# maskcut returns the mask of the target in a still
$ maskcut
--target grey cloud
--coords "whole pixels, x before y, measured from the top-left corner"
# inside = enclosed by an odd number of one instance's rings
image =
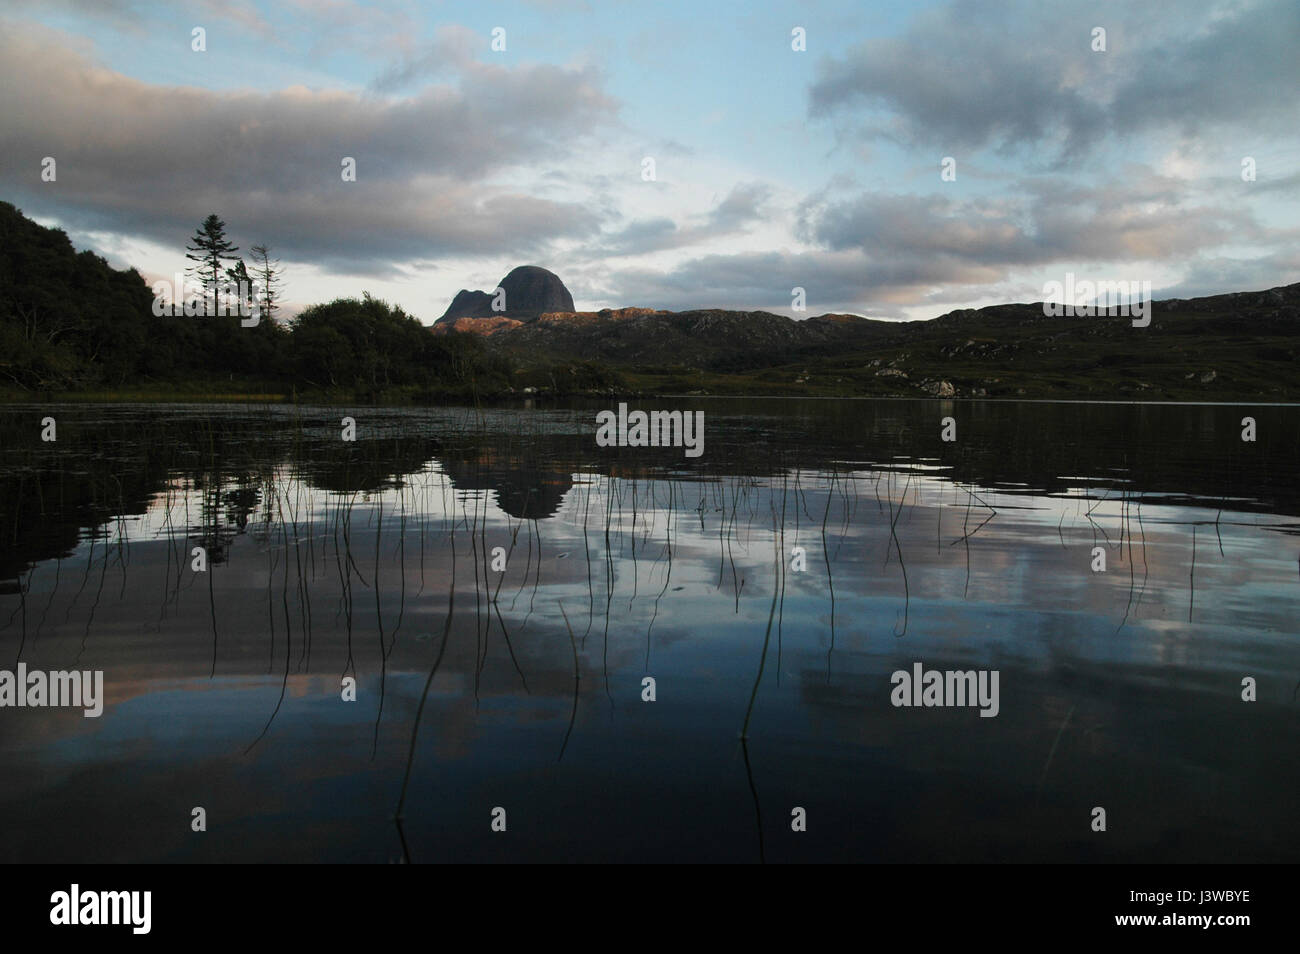
[[[1300,251],[1295,249],[1255,259],[1238,259],[1222,257],[1205,258],[1192,261],[1183,280],[1174,285],[1153,291],[1153,298],[1189,298],[1221,294],[1231,291],[1259,291],[1300,281]]]
[[[680,240],[681,232],[673,220],[666,218],[635,221],[616,233],[600,239],[598,248],[606,253],[617,254],[627,254],[633,252],[643,252],[674,247]]]
[[[1274,177],[1264,172],[1258,180],[1248,186],[1250,192],[1282,192],[1292,197],[1300,195],[1300,172]],[[1225,181],[1228,186],[1235,189],[1240,187],[1241,181],[1239,177],[1234,177]]]
[[[996,281],[997,270],[934,260],[874,263],[857,253],[795,252],[775,251],[703,256],[666,271],[631,268],[584,276],[584,299],[609,300],[609,289],[616,289],[622,304],[678,310],[701,308],[752,308],[790,315],[791,289],[797,286],[806,290],[808,315],[841,311],[889,318],[900,314],[899,305],[915,303],[935,284],[954,281],[976,283]]]
[[[809,95],[812,116],[844,118],[851,134],[951,150],[1045,144],[1057,147],[1062,161],[1086,152],[1104,136],[1128,136],[1148,129],[1238,125],[1266,119],[1283,121],[1274,131],[1294,131],[1294,92],[1300,85],[1300,58],[1295,55],[1296,36],[1300,36],[1300,7],[1290,0],[1234,5],[1214,3],[1137,6],[1130,4],[1015,3],[997,8],[970,0],[957,1],[918,16],[902,37],[872,39],[841,58],[823,61]],[[1092,27],[1109,24],[1107,53],[1094,53],[1089,46]]]
[[[959,201],[939,195],[868,195],[800,210],[803,235],[833,250],[859,249],[876,261],[901,261],[921,257],[940,258],[976,266],[1002,267],[1043,265],[1061,261],[1180,260],[1189,254],[1236,241],[1280,236],[1260,226],[1245,208],[1188,203],[1178,183],[1149,176],[1131,185],[1113,184],[1103,187],[1081,187],[1063,179],[1024,180],[1018,198],[995,201]]]
[[[313,175],[337,179],[341,157],[355,156],[367,177],[400,180],[413,175],[440,174],[475,180],[508,164],[563,154],[560,137],[579,134],[608,116],[612,104],[587,73],[546,66],[468,70],[459,87],[435,86],[394,102],[344,92],[292,89],[266,94],[209,92],[187,87],[157,87],[98,70],[66,50],[49,50],[11,33],[0,42],[0,73],[5,89],[0,127],[8,146],[0,163],[0,171],[10,174],[44,154],[93,160],[94,169],[125,184],[132,180],[147,181],[150,189],[192,188],[199,184],[281,189],[292,188]]]
[[[217,211],[227,223],[228,232],[243,251],[256,242],[268,242],[284,259],[304,261],[343,274],[393,276],[398,263],[421,256],[458,257],[480,255],[537,256],[557,239],[585,239],[599,230],[597,217],[580,205],[547,201],[520,194],[487,192],[450,183],[430,183],[402,193],[401,201],[393,201],[393,191],[377,185],[357,182],[335,190],[301,190],[269,199],[263,194],[227,194],[208,192],[164,208],[141,208],[125,204],[114,208],[89,208],[80,201],[45,201],[41,212],[85,231],[109,231],[145,237],[180,250],[207,213]]]
[[[851,110],[880,109],[885,115],[854,118],[857,129],[868,136],[894,139],[907,144],[936,143],[949,150],[1040,141],[1063,127],[1072,140],[1085,139],[1105,127],[1105,114],[1099,106],[1061,81],[1068,63],[1086,63],[1088,29],[1060,29],[1057,41],[1048,47],[1019,35],[1025,22],[1038,22],[1038,17],[999,10],[991,16],[989,6],[960,0],[950,6],[919,15],[904,37],[871,39],[842,58],[819,63],[819,77],[810,90],[810,113],[818,117]],[[1073,55],[1061,52],[1059,36],[1072,36],[1082,45]]]
[[[1006,299],[1021,271],[1061,263],[1077,265],[1160,261],[1179,268],[1194,262],[1188,283],[1200,294],[1237,288],[1266,287],[1295,279],[1300,252],[1296,230],[1266,228],[1229,196],[1219,196],[1220,205],[1205,203],[1192,185],[1133,166],[1121,182],[1094,188],[1051,176],[1022,180],[1014,198],[974,202],[933,195],[918,196],[865,194],[838,201],[815,195],[797,213],[804,239],[823,248],[806,252],[771,252],[703,256],[664,272],[632,268],[591,276],[592,287],[585,297],[608,300],[602,289],[616,288],[622,303],[682,310],[703,307],[754,307],[788,314],[791,287],[806,288],[809,314],[838,310],[883,317],[898,316],[903,306],[933,305],[936,313],[978,298]],[[1210,258],[1214,250],[1240,242],[1270,244],[1279,251],[1253,260]],[[668,231],[664,224],[642,223],[647,242]]]
[[[467,66],[458,84],[429,87],[408,98],[388,102],[345,92],[318,92],[295,88],[267,94],[219,93],[184,87],[156,87],[100,69],[67,48],[51,48],[48,31],[5,31],[0,40],[0,179],[6,194],[33,214],[56,215],[71,228],[124,232],[169,244],[183,243],[203,216],[216,210],[245,242],[265,240],[284,254],[345,263],[354,270],[389,259],[436,254],[527,253],[556,238],[583,239],[599,230],[598,216],[576,204],[539,199],[489,184],[488,175],[516,166],[564,158],[587,131],[609,117],[614,105],[587,72],[544,66],[514,68]],[[42,184],[39,173],[44,155],[58,161],[58,182]],[[357,182],[343,182],[339,173],[344,155],[357,161]]]
[[[577,255],[582,256],[625,255],[640,254],[685,247],[739,232],[760,218],[772,194],[771,188],[764,183],[739,183],[718,204],[695,223],[682,226],[665,217],[635,221],[618,231],[603,234],[593,246]]]
[[[771,198],[772,189],[763,183],[744,183],[736,186],[709,215],[709,225],[714,228],[727,231],[738,229],[760,218],[765,204]]]
[[[1292,0],[1274,0],[1242,7],[1208,25],[1202,33],[1177,44],[1151,44],[1142,49],[1136,72],[1117,92],[1110,106],[1117,124],[1169,125],[1186,133],[1197,132],[1203,126],[1252,123],[1276,117],[1286,122],[1278,131],[1296,132],[1296,99],[1300,86],[1300,5]]]

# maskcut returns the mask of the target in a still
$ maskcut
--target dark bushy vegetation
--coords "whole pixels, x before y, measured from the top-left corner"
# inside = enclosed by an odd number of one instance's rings
[[[309,307],[293,321],[290,331],[291,378],[301,386],[322,390],[342,390],[375,396],[406,388],[444,388],[467,393],[492,393],[510,387],[512,367],[508,361],[487,351],[480,339],[466,335],[435,335],[399,307],[393,307],[366,294],[361,299],[349,298]]]
[[[16,391],[61,392],[155,388],[194,392],[257,388],[274,392],[373,397],[493,394],[512,386],[512,362],[487,350],[482,340],[468,335],[434,335],[415,318],[368,295],[311,306],[287,324],[264,318],[254,327],[242,327],[238,317],[154,316],[152,290],[136,270],[119,271],[91,251],[77,253],[63,230],[46,228],[25,218],[12,204],[0,202],[0,388]]]
[[[25,218],[13,205],[0,204],[0,383],[21,388],[69,388],[118,383],[131,377],[149,354],[152,330],[144,319],[151,316],[152,293],[137,271],[117,271],[91,252],[76,253],[64,232],[39,226]]]

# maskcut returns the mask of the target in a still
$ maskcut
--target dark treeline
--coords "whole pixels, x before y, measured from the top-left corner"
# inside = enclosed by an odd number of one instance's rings
[[[498,393],[519,384],[510,360],[491,353],[478,338],[466,335],[435,335],[403,310],[366,295],[311,306],[289,321],[264,317],[251,327],[242,327],[239,316],[155,316],[153,289],[135,269],[119,271],[91,251],[77,252],[63,230],[47,228],[29,220],[12,204],[0,202],[0,388],[12,391],[58,393],[152,389],[195,393],[244,391],[348,396],[381,399],[443,395],[458,396]]]

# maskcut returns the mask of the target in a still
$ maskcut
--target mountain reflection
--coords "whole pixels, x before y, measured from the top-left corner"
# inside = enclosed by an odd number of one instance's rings
[[[537,860],[564,857],[727,860],[916,860],[1211,859],[1228,831],[1242,859],[1288,860],[1300,830],[1286,803],[1264,794],[1296,787],[1293,628],[1300,588],[1292,539],[1298,531],[1297,414],[1292,408],[911,402],[681,401],[706,412],[706,454],[693,460],[676,448],[597,448],[592,407],[415,410],[150,406],[9,407],[0,418],[0,645],[14,665],[104,670],[106,710],[98,724],[51,709],[0,718],[0,757],[21,768],[0,781],[0,809],[23,821],[11,857],[48,859],[48,844],[96,844],[94,860],[481,859],[512,851]],[[1004,695],[995,720],[958,710],[897,710],[889,704],[889,673],[921,661],[936,669],[998,668]],[[185,802],[201,784],[236,838],[199,844],[159,828],[157,805]],[[1072,819],[1081,796],[1142,822],[1101,844]],[[47,836],[71,817],[90,828],[110,815],[131,830],[113,844]],[[509,804],[516,847],[481,840],[488,806]],[[807,836],[789,841],[789,810],[808,808]],[[1240,703],[1242,675],[1260,680],[1257,706]],[[57,418],[58,442],[40,442],[41,417]],[[1258,442],[1241,441],[1243,415],[1256,417]],[[356,703],[340,701],[343,678],[356,679]],[[343,416],[356,419],[356,442],[341,440]],[[657,679],[658,701],[643,702],[645,678]],[[942,418],[954,418],[957,440],[942,441]]]
[[[932,474],[958,484],[1028,495],[1080,493],[1095,499],[1121,491],[1143,499],[1300,516],[1300,484],[1292,479],[1300,462],[1295,415],[1275,406],[1250,409],[1260,428],[1256,444],[1240,441],[1241,408],[1210,406],[900,402],[754,401],[746,405],[725,401],[706,403],[709,450],[696,460],[669,448],[598,449],[594,441],[594,410],[497,410],[487,420],[470,411],[395,412],[390,409],[354,412],[359,422],[356,442],[341,440],[340,410],[193,406],[181,412],[151,407],[9,407],[0,417],[0,577],[11,590],[18,576],[40,561],[57,558],[125,516],[142,515],[153,499],[186,486],[203,494],[192,530],[219,563],[232,534],[243,532],[262,501],[262,484],[274,474],[289,474],[315,488],[342,494],[377,494],[432,466],[442,471],[458,490],[491,492],[497,507],[514,518],[540,520],[554,517],[580,473],[634,478],[714,479],[730,476],[768,477],[792,466],[811,473],[871,469]],[[52,412],[58,421],[58,442],[41,443],[39,419]],[[940,418],[957,414],[957,442],[940,440]]]

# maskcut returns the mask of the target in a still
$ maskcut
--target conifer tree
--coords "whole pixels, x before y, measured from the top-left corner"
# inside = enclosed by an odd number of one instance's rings
[[[270,259],[270,249],[264,245],[256,245],[251,248],[253,255],[253,273],[260,286],[261,302],[260,300],[262,318],[272,319],[275,311],[279,306],[281,275],[280,262]]]
[[[189,270],[204,287],[205,293],[215,301],[218,285],[221,281],[224,270],[221,262],[235,259],[233,253],[239,250],[226,239],[225,224],[216,214],[210,214],[196,232],[191,245],[187,246],[187,258],[196,263]]]
[[[250,276],[245,263],[242,259],[236,259],[235,266],[226,269],[226,279],[234,287],[230,290],[234,300],[228,302],[228,308],[239,308],[240,314],[251,313],[254,300],[253,280]]]

